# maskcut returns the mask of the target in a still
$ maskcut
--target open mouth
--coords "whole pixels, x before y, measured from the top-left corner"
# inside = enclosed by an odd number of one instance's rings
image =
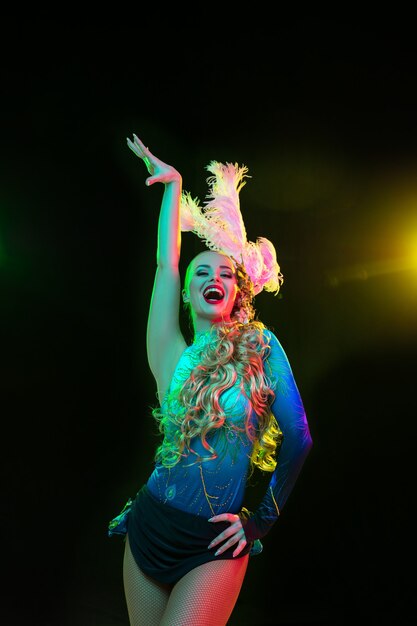
[[[209,286],[204,290],[203,295],[204,299],[209,303],[217,303],[223,300],[225,295],[223,290],[219,287],[215,286]]]

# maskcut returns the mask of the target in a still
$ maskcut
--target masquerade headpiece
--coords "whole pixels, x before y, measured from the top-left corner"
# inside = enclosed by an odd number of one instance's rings
[[[203,240],[207,247],[215,251],[224,253],[235,261],[243,265],[254,286],[254,296],[264,290],[277,294],[283,281],[283,276],[277,261],[275,248],[269,240],[263,237],[258,237],[256,242],[247,241],[246,231],[240,210],[239,193],[241,189],[246,183],[248,167],[229,163],[223,164],[212,160],[206,169],[213,174],[206,179],[210,189],[204,207],[200,207],[198,198],[193,199],[189,192],[183,191],[181,200],[180,223],[181,231],[191,231]]]

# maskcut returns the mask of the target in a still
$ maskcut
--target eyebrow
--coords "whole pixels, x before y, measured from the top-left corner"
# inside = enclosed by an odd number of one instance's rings
[[[211,266],[207,264],[201,264],[196,267],[196,270],[200,268],[210,268]],[[229,267],[231,266],[226,266],[223,265],[219,266],[222,269],[226,269],[232,272],[233,272],[233,268]]]

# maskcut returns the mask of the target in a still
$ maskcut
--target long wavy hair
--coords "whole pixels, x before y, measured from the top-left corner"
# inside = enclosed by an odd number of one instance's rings
[[[191,459],[190,465],[217,458],[218,454],[208,441],[210,435],[218,429],[227,428],[227,416],[220,403],[220,397],[223,392],[237,384],[247,400],[246,414],[237,428],[246,434],[253,446],[250,462],[251,474],[255,465],[262,470],[272,472],[276,466],[276,454],[283,435],[271,410],[271,405],[275,397],[271,381],[266,374],[264,364],[270,349],[268,339],[264,333],[265,325],[258,320],[254,320],[255,312],[253,305],[253,286],[242,265],[236,264],[239,290],[231,316],[232,324],[216,327],[214,339],[205,346],[199,363],[191,372],[181,389],[175,392],[175,397],[168,397],[163,409],[158,407],[151,412],[157,421],[160,433],[169,435],[163,439],[156,451],[155,460],[167,467],[174,467],[182,457]],[[193,450],[191,440],[198,436],[209,455],[202,457]],[[257,417],[255,427],[251,418],[253,410]],[[173,411],[169,408],[173,400]]]

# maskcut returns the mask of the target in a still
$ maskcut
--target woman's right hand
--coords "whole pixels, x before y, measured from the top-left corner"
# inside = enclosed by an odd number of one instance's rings
[[[133,133],[133,141],[127,138],[128,147],[134,152],[134,154],[143,160],[146,166],[148,171],[151,176],[146,179],[145,183],[149,186],[157,182],[160,182],[166,184],[173,182],[181,182],[181,176],[177,170],[171,166],[163,162],[152,154],[150,151],[137,136]]]

